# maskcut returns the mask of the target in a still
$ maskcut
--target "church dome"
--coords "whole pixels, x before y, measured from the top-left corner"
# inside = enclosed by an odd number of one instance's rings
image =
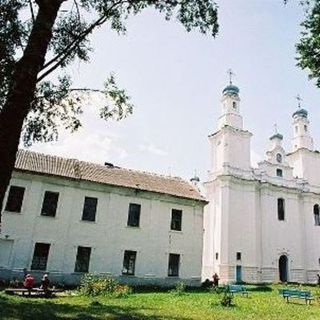
[[[293,113],[292,117],[299,116],[301,116],[307,118],[308,114],[307,110],[304,109],[301,109],[297,110],[297,111]]]
[[[224,94],[229,94],[227,93],[235,94],[239,94],[239,90],[240,91],[238,87],[232,84],[229,84],[228,86],[224,88],[223,93]]]

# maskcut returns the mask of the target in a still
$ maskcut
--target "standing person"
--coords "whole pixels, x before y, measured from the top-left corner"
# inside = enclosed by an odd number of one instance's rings
[[[220,278],[219,277],[217,273],[214,273],[213,278],[213,286],[217,288],[218,287]]]
[[[42,288],[45,292],[46,291],[48,290],[50,285],[50,281],[47,274],[46,274],[42,277],[41,284],[41,290]]]

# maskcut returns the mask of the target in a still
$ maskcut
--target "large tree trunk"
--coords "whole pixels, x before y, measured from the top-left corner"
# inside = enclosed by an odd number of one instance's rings
[[[57,14],[63,0],[35,0],[39,7],[38,13],[36,18],[22,58],[17,62],[10,86],[6,102],[0,114],[0,233],[1,231],[1,214],[5,193],[10,181],[16,158],[23,123],[30,109],[30,105],[34,96],[38,74],[44,63],[47,50],[52,37],[52,31],[54,23],[57,17]]]

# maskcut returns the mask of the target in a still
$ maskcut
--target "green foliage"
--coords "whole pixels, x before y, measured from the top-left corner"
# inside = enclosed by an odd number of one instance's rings
[[[167,20],[174,18],[182,24],[188,32],[194,29],[206,34],[216,35],[218,31],[217,6],[213,0],[138,0],[134,1],[120,0],[51,0],[57,3],[65,3],[59,12],[52,30],[52,37],[47,51],[46,60],[42,68],[38,71],[38,85],[31,100],[31,106],[26,106],[30,112],[24,122],[22,136],[24,144],[28,146],[35,142],[46,142],[58,139],[60,128],[68,129],[72,132],[81,127],[80,116],[92,92],[99,92],[106,101],[99,111],[100,117],[105,120],[111,119],[120,120],[132,113],[133,107],[126,92],[118,86],[113,75],[108,78],[103,89],[82,89],[72,88],[71,78],[66,75],[58,78],[57,82],[45,81],[46,77],[59,69],[65,72],[65,68],[76,60],[89,62],[91,49],[89,36],[98,28],[105,24],[120,34],[126,33],[126,21],[130,16],[138,14],[148,8],[152,8],[159,12],[163,13]],[[0,114],[10,92],[14,94],[14,88],[11,88],[13,72],[18,64],[28,63],[21,58],[28,46],[29,36],[35,25],[38,11],[44,6],[48,6],[47,1],[19,0],[1,0],[0,5]]]
[[[229,307],[232,306],[233,296],[226,290],[225,290],[223,295],[220,301],[221,305],[225,307]]]
[[[303,28],[300,41],[298,42],[296,46],[298,54],[298,65],[303,69],[307,70],[309,79],[314,79],[318,87],[320,87],[320,0],[311,0],[309,1],[303,1],[303,5],[305,9],[305,19],[301,25]]]
[[[113,296],[119,298],[124,298],[129,296],[132,292],[131,288],[126,285],[122,285],[118,284],[114,278],[110,277],[102,277],[94,274],[88,273],[83,276],[81,280],[80,287],[80,294],[91,297],[102,296]]]
[[[174,289],[170,291],[172,293],[176,295],[184,295],[186,293],[186,289],[187,287],[185,283],[181,281],[177,282]]]

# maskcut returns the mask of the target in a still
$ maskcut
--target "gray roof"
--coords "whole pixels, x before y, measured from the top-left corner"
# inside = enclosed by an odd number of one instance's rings
[[[36,174],[40,174],[59,177],[93,182],[97,183],[148,191],[196,200],[205,201],[204,197],[198,191],[190,182],[177,177],[173,177],[122,168],[110,165],[101,165],[93,163],[49,155],[23,150],[19,150],[17,156],[15,167],[15,171],[22,171]]]

